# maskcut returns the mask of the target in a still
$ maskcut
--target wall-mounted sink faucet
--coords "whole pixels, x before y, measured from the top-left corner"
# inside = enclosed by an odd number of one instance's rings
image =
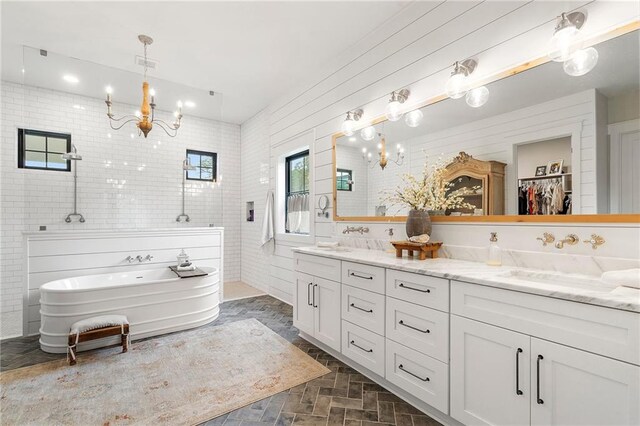
[[[550,233],[544,232],[543,235],[543,237],[537,237],[536,240],[538,240],[542,241],[542,245],[545,246],[554,242],[556,240],[555,239],[554,235]]]
[[[577,235],[573,234],[569,234],[563,239],[556,242],[555,247],[559,249],[563,248],[565,244],[571,245],[575,245],[579,242],[579,238]]]
[[[348,226],[343,230],[343,234],[349,234],[353,232],[359,232],[361,235],[369,232],[369,228],[360,226],[361,227],[352,227]]]
[[[385,229],[385,232],[387,232],[389,236],[393,236],[394,234],[394,229],[392,228],[388,228],[390,229]]]
[[[601,245],[605,243],[605,239],[602,237],[596,234],[591,234],[591,238],[583,241],[584,243],[592,245],[592,249],[596,249]]]

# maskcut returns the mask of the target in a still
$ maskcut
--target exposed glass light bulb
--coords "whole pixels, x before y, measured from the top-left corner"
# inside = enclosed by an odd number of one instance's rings
[[[369,159],[373,156],[372,155],[370,151],[367,155]]]
[[[581,43],[578,39],[579,29],[565,18],[563,18],[564,20],[560,25],[562,27],[556,31],[550,40],[549,44],[548,53],[549,58],[557,62],[562,62],[570,58],[573,53],[581,48]]]
[[[360,133],[362,139],[366,141],[370,141],[374,139],[376,134],[376,130],[374,126],[370,126],[363,128]]]
[[[445,88],[447,96],[453,99],[457,99],[463,97],[466,93],[468,89],[469,85],[467,78],[463,72],[459,72],[451,76],[447,82]]]
[[[367,150],[366,147],[363,147],[362,149],[362,153],[365,154],[366,154]]]
[[[477,108],[482,106],[488,101],[489,97],[489,89],[485,86],[481,86],[471,90],[467,92],[466,97],[466,102],[470,107]]]
[[[342,124],[342,132],[347,136],[351,136],[354,134],[356,123],[352,118],[350,113],[347,113],[347,116],[345,120]]]
[[[377,146],[378,150],[381,150],[382,148],[382,144],[380,143],[379,142]]]
[[[419,109],[411,111],[406,114],[405,115],[405,122],[407,126],[414,128],[419,126],[422,122],[424,117],[423,112]]]
[[[401,104],[398,100],[395,99],[390,101],[387,105],[385,109],[385,114],[386,118],[390,121],[398,121],[402,117]]]
[[[155,89],[151,88],[149,91],[150,96],[154,97],[156,94],[156,93]]]
[[[177,107],[180,108],[184,107],[183,106],[183,105],[182,101],[178,101],[177,103]]]
[[[596,65],[598,61],[598,53],[596,49],[592,47],[579,50],[574,53],[568,60],[563,63],[563,68],[566,74],[573,76],[581,76],[586,74],[592,70]]]
[[[111,86],[107,86],[106,89],[105,88],[107,94],[112,94],[113,92],[113,88]]]
[[[137,110],[136,112],[135,110],[135,116],[139,118],[142,116],[141,111]]]
[[[349,137],[349,141],[351,142],[355,142],[357,140],[356,137]]]

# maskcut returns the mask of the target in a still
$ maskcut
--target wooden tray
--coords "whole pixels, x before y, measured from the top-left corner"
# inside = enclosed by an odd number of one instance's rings
[[[409,257],[415,257],[416,252],[418,255],[418,259],[423,260],[427,259],[427,254],[431,258],[437,258],[439,248],[444,244],[440,242],[415,243],[410,241],[392,241],[391,243],[396,250],[396,257],[402,257],[405,249],[408,253]]]

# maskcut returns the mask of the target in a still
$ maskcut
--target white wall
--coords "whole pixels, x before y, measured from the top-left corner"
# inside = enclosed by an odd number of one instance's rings
[[[639,18],[639,10],[634,2],[566,2],[532,2],[507,1],[499,2],[415,2],[341,55],[266,109],[267,121],[261,114],[260,123],[254,118],[242,126],[264,126],[263,132],[269,135],[269,147],[274,146],[303,132],[315,129],[315,197],[332,194],[331,135],[339,130],[346,111],[361,107],[365,110],[362,121],[366,122],[382,114],[390,92],[405,87],[410,88],[412,95],[409,103],[422,101],[441,94],[453,61],[473,57],[479,58],[478,76],[488,75],[544,55],[549,38],[553,32],[556,17],[562,12],[580,7],[587,9],[589,19],[583,29],[586,34],[597,34]],[[279,297],[291,302],[293,275],[291,268],[291,243],[276,243],[274,255],[269,260],[272,266],[271,279],[279,283]],[[331,220],[315,216],[315,240],[330,240],[336,238],[336,226]],[[460,225],[471,233],[480,232],[477,227]],[[252,242],[243,240],[243,247]],[[507,232],[518,232],[509,227]],[[619,240],[613,243],[623,246]],[[538,225],[541,231],[546,226]]]
[[[22,310],[23,284],[23,231],[38,231],[39,225],[51,230],[160,228],[207,226],[212,223],[224,227],[228,238],[225,248],[225,278],[232,281],[240,278],[240,242],[237,237],[243,213],[238,202],[240,189],[240,126],[185,115],[182,126],[176,138],[169,138],[159,129],[152,130],[147,140],[141,137],[130,138],[131,128],[115,131],[110,129],[102,100],[11,83],[2,82],[2,134],[1,165],[2,217],[1,312]],[[65,224],[64,219],[73,209],[73,173],[17,169],[17,128],[24,128],[69,133],[83,158],[78,164],[78,211],[84,215],[86,223]],[[211,183],[187,181],[186,213],[191,216],[191,223],[178,225],[175,220],[181,209],[182,162],[187,148],[218,152],[218,174],[223,176],[221,187]],[[115,111],[133,111],[136,107],[128,105],[115,105]],[[85,109],[75,109],[74,104]]]
[[[533,177],[538,166],[545,166],[551,161],[560,160],[564,160],[563,167],[566,173],[571,173],[571,137],[562,138],[542,141],[529,144],[525,144],[517,146],[517,173],[519,179]]]

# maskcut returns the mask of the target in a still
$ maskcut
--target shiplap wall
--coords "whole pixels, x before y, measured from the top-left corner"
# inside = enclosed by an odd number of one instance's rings
[[[638,19],[640,12],[638,2],[577,1],[535,2],[514,1],[492,2],[415,2],[341,55],[266,109],[260,116],[260,124],[254,118],[242,126],[263,126],[270,139],[262,141],[272,147],[303,132],[315,129],[316,139],[314,150],[315,170],[314,201],[323,194],[331,197],[332,183],[331,135],[339,130],[346,111],[360,107],[364,109],[363,122],[369,121],[382,113],[391,91],[406,87],[411,89],[410,105],[442,94],[453,61],[475,56],[479,61],[477,76],[490,75],[544,55],[558,15],[563,12],[581,8],[587,10],[589,18],[582,30],[587,34],[598,34]],[[302,244],[282,242],[276,244],[275,251],[269,258],[271,266],[271,283],[278,283],[278,297],[290,302],[292,290],[291,247]],[[315,240],[329,240],[334,237],[336,227],[332,220],[315,216]],[[256,244],[249,240],[243,240],[242,246]],[[250,167],[258,167],[260,163],[254,162]]]

